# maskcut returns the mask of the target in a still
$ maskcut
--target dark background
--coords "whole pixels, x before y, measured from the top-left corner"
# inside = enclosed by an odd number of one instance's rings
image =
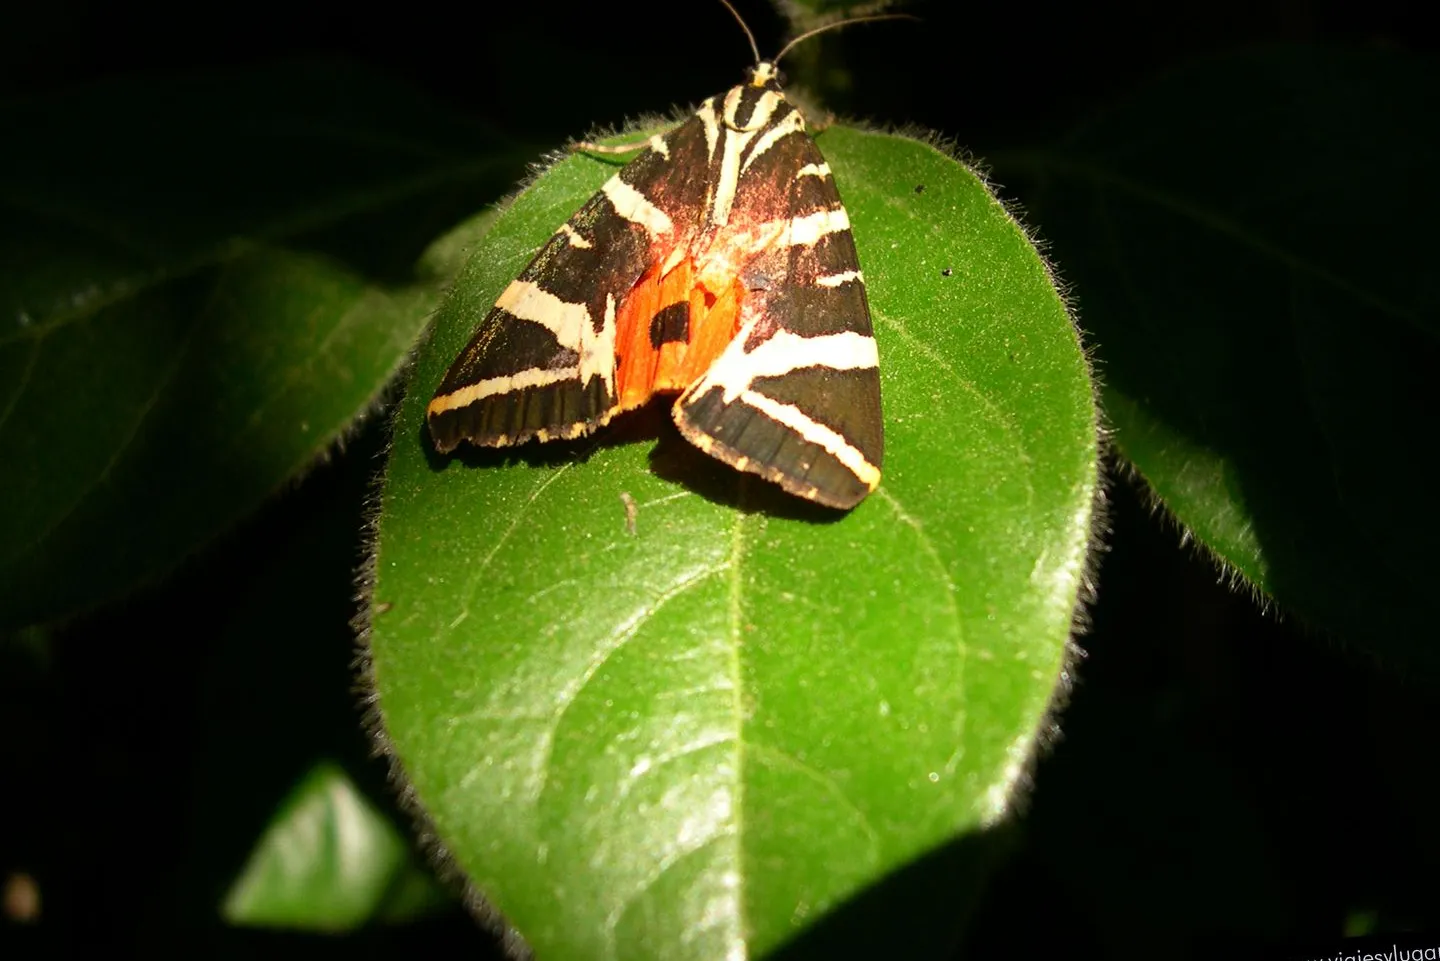
[[[1138,486],[1113,472],[1091,624],[1060,740],[1038,763],[1031,800],[1015,826],[1015,849],[974,912],[963,950],[969,957],[1234,956],[1267,944],[1327,946],[1344,931],[1440,931],[1440,792],[1435,774],[1440,712],[1433,684],[1257,605],[1149,506]],[[95,939],[119,947],[161,951],[182,945],[244,957],[282,945],[341,956],[444,946],[482,956],[494,945],[459,911],[420,926],[328,940],[247,934],[220,929],[208,911],[275,802],[274,783],[310,760],[286,735],[298,725],[324,729],[376,797],[387,797],[381,768],[366,758],[350,686],[351,573],[358,559],[360,505],[380,441],[373,427],[341,459],[320,469],[166,585],[52,635],[30,634],[0,650],[6,810],[0,830],[0,871],[22,865],[42,880],[47,925],[17,941],[28,954]],[[721,7],[706,1],[444,6],[264,2],[232,6],[126,5],[62,1],[0,11],[0,95],[28,97],[120,75],[229,67],[312,55],[353,58],[416,84],[443,102],[543,151],[593,127],[699,100],[734,83],[751,58],[742,35]],[[1418,3],[1189,2],[1164,4],[1107,2],[1056,7],[932,2],[911,7],[926,23],[869,25],[818,41],[832,67],[827,105],[841,114],[937,129],[977,154],[1055,140],[1159,73],[1190,59],[1271,42],[1313,42],[1433,53],[1435,38]],[[331,559],[313,584],[296,586],[289,631],[228,641],[247,592],[280,556],[313,548]],[[784,34],[780,20],[756,2],[740,4],[768,56]],[[1002,190],[1023,204],[1026,184],[998,172]]]
[[[624,0],[620,2],[370,6],[269,0],[240,5],[118,4],[57,0],[37,5],[6,5],[0,23],[0,91],[36,92],[131,72],[250,64],[297,56],[332,55],[358,59],[412,81],[442,100],[513,133],[532,132],[549,145],[599,124],[616,124],[625,116],[696,102],[735,83],[751,56],[740,30],[715,0]],[[828,108],[885,123],[911,123],[940,130],[973,149],[1050,139],[1157,73],[1191,58],[1273,42],[1327,42],[1433,51],[1435,37],[1423,4],[1391,0],[1319,3],[1302,0],[1065,3],[1041,6],[924,0],[907,7],[925,21],[853,28],[817,42],[852,73],[849,95],[830,94]],[[784,25],[765,2],[738,3],[759,42],[762,56],[772,56],[784,40]]]

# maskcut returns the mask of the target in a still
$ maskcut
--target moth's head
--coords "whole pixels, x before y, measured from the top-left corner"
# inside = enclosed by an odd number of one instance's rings
[[[756,88],[770,89],[779,92],[785,80],[784,74],[780,71],[774,61],[758,61],[755,67],[747,69],[747,85]]]

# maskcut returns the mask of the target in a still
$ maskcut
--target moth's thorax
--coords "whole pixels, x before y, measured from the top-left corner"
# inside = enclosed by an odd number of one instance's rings
[[[766,126],[786,99],[780,85],[778,71],[769,62],[762,62],[749,70],[749,77],[746,83],[730,89],[725,96],[722,107],[722,119],[726,126],[737,132],[751,132]]]

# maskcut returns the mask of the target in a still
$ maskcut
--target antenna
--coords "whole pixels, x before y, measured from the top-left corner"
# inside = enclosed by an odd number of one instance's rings
[[[748,26],[739,13],[729,0],[719,0],[729,11],[734,17],[740,25],[746,36],[752,49],[757,65],[761,62],[761,57],[759,53],[757,44],[753,35]]]

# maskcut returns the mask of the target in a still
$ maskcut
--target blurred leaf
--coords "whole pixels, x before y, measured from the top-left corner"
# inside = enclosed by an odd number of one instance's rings
[[[184,861],[173,870],[174,895],[150,900],[161,912],[213,922],[228,898],[233,921],[246,924],[321,931],[413,916],[439,904],[452,911],[455,901],[440,894],[428,871],[407,852],[410,819],[395,810],[393,792],[359,719],[354,686],[354,568],[362,549],[364,520],[378,460],[388,441],[388,424],[371,423],[347,442],[345,454],[311,472],[295,489],[275,499],[200,563],[189,564],[158,591],[146,591],[100,622],[119,632],[145,624],[151,646],[201,652],[194,679],[136,672],[154,686],[146,701],[176,696],[189,711],[183,724],[165,711],[166,722],[186,732],[175,736],[196,755],[181,768],[184,822],[174,830]],[[339,838],[351,845],[347,857],[364,866],[368,875],[336,878]],[[164,742],[148,750],[169,756]]]
[[[423,204],[444,186],[493,178],[495,137],[439,109],[411,89],[344,63],[294,63],[244,70],[123,79],[57,96],[6,105],[0,115],[14,142],[28,147],[0,155],[0,196],[6,212],[0,239],[0,342],[9,343],[35,327],[50,328],[88,319],[103,305],[127,300],[139,290],[231,257],[237,245],[283,241],[396,203]],[[415,257],[398,245],[406,272]]]
[[[231,924],[324,931],[347,931],[379,918],[389,921],[409,921],[450,902],[425,868],[415,862],[411,846],[384,814],[374,808],[339,766],[321,762],[305,777],[281,808],[225,900],[222,913]]]
[[[1202,63],[1167,78],[1085,129],[1071,145],[998,163],[1002,177],[1023,170],[1046,179],[1031,206],[1078,297],[1083,325],[1096,336],[1104,373],[1104,399],[1119,448],[1189,532],[1256,588],[1315,623],[1389,654],[1440,666],[1434,647],[1428,587],[1440,574],[1433,545],[1440,537],[1440,519],[1414,506],[1428,502],[1430,474],[1426,439],[1440,413],[1435,374],[1440,358],[1440,295],[1432,282],[1432,225],[1440,215],[1440,147],[1433,126],[1415,122],[1440,108],[1440,79],[1433,64],[1397,53],[1283,49]]]
[[[1371,910],[1358,910],[1350,913],[1346,918],[1342,934],[1343,937],[1350,938],[1363,937],[1377,933],[1378,912]]]
[[[785,38],[786,43],[814,30],[826,30],[827,40],[806,39],[784,55],[784,72],[795,82],[795,88],[809,96],[819,96],[826,102],[837,101],[843,105],[853,93],[855,82],[852,62],[844,55],[845,43],[827,28],[843,21],[881,15],[912,15],[908,0],[777,0],[776,5],[790,25]],[[824,114],[818,101],[804,106],[810,113]],[[780,49],[767,50],[762,47],[760,54],[764,57],[778,56]]]
[[[504,212],[455,283],[400,409],[379,518],[371,648],[373,678],[392,747],[451,855],[543,957],[707,958],[770,953],[888,874],[1004,814],[1058,680],[1085,561],[1096,486],[1095,412],[1088,373],[1074,329],[1034,249],[973,173],[932,147],[908,139],[832,127],[819,138],[847,203],[870,291],[880,350],[887,433],[884,483],[863,505],[843,517],[802,503],[694,451],[658,418],[635,417],[588,442],[437,458],[426,436],[422,410],[448,364],[505,284],[615,167],[588,156],[568,157]],[[628,533],[622,493],[639,503],[635,534]],[[927,923],[953,925],[954,906]]]
[[[98,603],[165,572],[313,462],[368,408],[403,360],[433,305],[438,274],[415,264],[430,239],[498,191],[497,173],[509,168],[487,137],[438,113],[406,90],[352,69],[327,64],[119,82],[0,110],[0,122],[22,148],[0,154],[0,531],[0,625],[52,619]]]
[[[878,14],[902,12],[914,5],[908,0],[777,0],[774,4],[791,22],[793,31],[797,34],[834,21]]]

